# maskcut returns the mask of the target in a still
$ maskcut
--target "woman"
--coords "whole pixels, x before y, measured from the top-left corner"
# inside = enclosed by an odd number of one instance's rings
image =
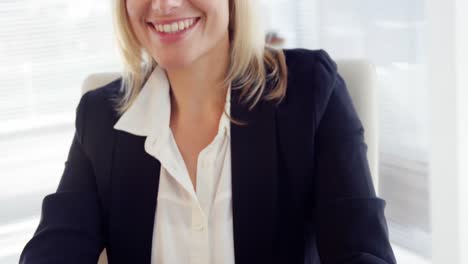
[[[44,198],[41,221],[34,235],[22,252],[20,263],[96,263],[100,253],[105,247],[110,263],[395,263],[388,236],[384,212],[385,202],[376,196],[367,162],[363,128],[335,64],[323,50],[275,50],[265,47],[263,35],[257,26],[251,0],[115,0],[116,26],[120,50],[125,64],[123,77],[83,96],[77,108],[76,131],[58,190]]]

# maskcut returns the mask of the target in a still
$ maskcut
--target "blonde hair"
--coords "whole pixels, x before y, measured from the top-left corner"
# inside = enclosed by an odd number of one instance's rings
[[[231,89],[241,89],[240,96],[243,102],[250,103],[250,110],[262,99],[280,102],[285,97],[287,82],[287,70],[285,58],[283,51],[269,47],[265,43],[265,38],[262,28],[258,26],[258,15],[255,11],[255,0],[229,0],[230,16],[229,20],[230,56],[230,63],[227,75],[224,81],[225,86],[231,84]],[[155,60],[141,47],[129,23],[125,0],[113,0],[114,29],[120,54],[123,62],[121,89],[122,95],[117,98],[116,111],[121,114],[129,108],[138,95],[143,85],[157,64]],[[272,82],[272,86],[267,86],[267,82]],[[265,91],[266,87],[271,87],[270,91]]]

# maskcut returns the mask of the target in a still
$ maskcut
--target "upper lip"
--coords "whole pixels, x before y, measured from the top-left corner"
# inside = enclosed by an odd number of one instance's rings
[[[199,17],[183,17],[185,18],[181,18],[165,19],[157,19],[148,21],[146,22],[151,23],[155,25],[165,24],[169,24],[175,22],[183,21],[189,19],[196,19]]]

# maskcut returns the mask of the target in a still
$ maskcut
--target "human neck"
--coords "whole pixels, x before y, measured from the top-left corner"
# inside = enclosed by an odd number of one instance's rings
[[[210,54],[205,55],[187,67],[167,71],[168,76],[171,86],[171,115],[179,120],[188,121],[200,121],[216,119],[223,113],[227,89],[223,82],[226,75],[229,63],[229,42],[218,45]]]

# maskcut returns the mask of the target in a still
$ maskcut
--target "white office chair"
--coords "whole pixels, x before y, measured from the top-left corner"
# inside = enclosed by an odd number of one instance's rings
[[[357,112],[363,124],[365,131],[365,138],[368,148],[368,160],[376,192],[378,191],[378,131],[377,106],[376,72],[374,66],[368,62],[363,60],[337,60],[339,73],[345,81]],[[102,86],[120,77],[120,73],[96,73],[87,77],[83,83],[82,88],[82,94]],[[98,264],[107,264],[106,250],[104,250],[100,256]]]
[[[378,164],[379,160],[378,133],[378,122],[377,81],[376,69],[372,64],[364,60],[337,60],[338,67],[338,71],[345,81],[357,113],[365,129],[365,139],[368,149],[367,155],[370,169],[375,189],[378,194],[379,178],[379,168]]]

